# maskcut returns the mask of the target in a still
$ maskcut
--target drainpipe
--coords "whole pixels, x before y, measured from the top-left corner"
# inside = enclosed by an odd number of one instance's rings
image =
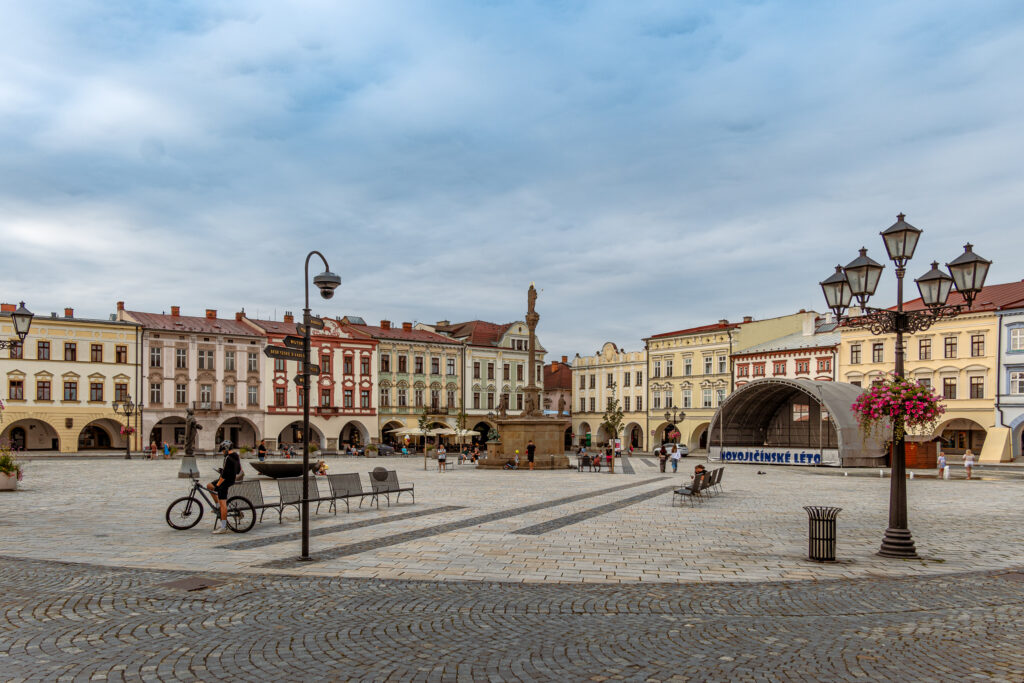
[[[145,399],[146,398],[142,392],[141,377],[141,365],[143,361],[142,354],[142,343],[144,339],[145,331],[140,325],[136,325],[135,330],[135,341],[136,361],[135,365],[136,381],[136,401],[138,405],[138,410],[136,416],[136,450],[140,450],[144,444],[141,440],[141,426],[143,422],[143,418]]]
[[[1006,427],[1002,405],[1000,400],[1001,394],[1001,377],[1002,357],[1001,346],[1003,330],[1004,313],[998,313],[997,332],[996,380],[996,399],[995,406],[999,416],[999,427]],[[1012,456],[1012,442],[1011,444],[1011,458]]]
[[[645,405],[645,437],[648,447],[651,446],[650,439],[651,438],[649,426],[650,422],[650,398],[648,390],[650,383],[650,356],[649,339],[645,339],[646,364],[645,375],[644,393]],[[652,450],[650,448],[644,450]]]

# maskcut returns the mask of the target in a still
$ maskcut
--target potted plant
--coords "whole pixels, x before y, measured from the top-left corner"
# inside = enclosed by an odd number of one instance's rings
[[[251,453],[253,449],[249,447],[245,446],[243,446],[238,450],[240,451],[240,455],[244,457],[247,457],[249,453]]]
[[[364,452],[366,457],[377,457],[379,450],[377,444],[372,444],[366,447]]]
[[[171,446],[169,449],[169,455],[173,458],[176,454],[178,452],[178,448],[175,446]]]
[[[23,476],[23,470],[20,464],[7,446],[0,446],[0,490],[16,490],[18,482],[22,480]]]

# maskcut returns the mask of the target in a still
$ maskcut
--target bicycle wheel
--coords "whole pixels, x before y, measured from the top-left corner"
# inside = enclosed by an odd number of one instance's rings
[[[166,514],[166,521],[171,527],[177,530],[186,530],[195,526],[202,519],[204,510],[201,501],[189,496],[185,496],[174,501],[168,506]]]
[[[255,510],[252,504],[248,499],[241,496],[237,496],[230,498],[227,502],[227,525],[233,532],[240,533],[244,533],[250,530],[255,523]]]

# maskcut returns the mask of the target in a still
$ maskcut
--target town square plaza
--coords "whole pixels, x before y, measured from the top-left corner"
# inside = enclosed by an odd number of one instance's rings
[[[890,480],[875,471],[726,463],[721,493],[698,505],[672,505],[672,489],[687,481],[697,458],[683,459],[679,473],[660,473],[655,459],[634,456],[618,462],[615,472],[481,470],[451,463],[446,473],[421,458],[328,458],[330,473],[356,472],[369,489],[369,471],[378,465],[396,470],[401,484],[415,484],[415,497],[327,510],[311,516],[311,562],[298,562],[301,524],[293,507],[280,523],[273,509],[249,533],[213,535],[210,512],[193,530],[175,532],[163,519],[168,503],[188,492],[189,480],[177,478],[179,461],[44,458],[28,461],[20,491],[0,494],[0,677],[4,680],[915,680],[1024,680],[1024,651],[1018,640],[1024,621],[1024,515],[1020,506],[1024,469],[985,466],[968,482],[960,469],[946,482],[919,472],[908,484],[910,523],[921,559],[895,560],[876,556],[887,519]],[[806,505],[840,506],[836,563],[808,562]],[[203,481],[214,477],[215,458],[199,458]],[[262,480],[268,499],[277,486]]]

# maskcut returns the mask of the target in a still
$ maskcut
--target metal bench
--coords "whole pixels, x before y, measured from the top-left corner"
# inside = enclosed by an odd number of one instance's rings
[[[301,517],[302,489],[302,477],[277,479],[279,494],[279,515],[283,517],[284,508],[288,506],[294,506]],[[320,496],[316,477],[309,477],[309,502],[322,502],[330,500],[330,498]]]
[[[276,502],[266,502],[263,497],[261,484],[259,480],[239,482],[231,486],[228,493],[229,498],[235,496],[240,496],[249,500],[252,504],[254,509],[260,510],[259,522],[262,522],[262,517],[267,509],[274,509],[279,511],[279,519],[280,517],[280,505]]]
[[[363,498],[367,496],[375,497],[373,491],[363,491],[358,473],[339,474],[327,475],[328,483],[330,487],[330,508],[337,514],[336,500],[345,501],[347,512],[350,512],[349,499],[359,497],[361,506]],[[320,505],[325,499],[320,499],[317,503],[317,513]],[[376,506],[379,508],[379,501]]]
[[[388,506],[390,506],[390,493],[396,493],[396,503],[400,501],[401,493],[406,492],[410,493],[415,504],[414,485],[401,486],[398,481],[397,472],[393,470],[387,470],[383,468],[377,468],[369,473],[373,499],[376,500],[379,508],[379,495],[385,495],[388,502]]]

